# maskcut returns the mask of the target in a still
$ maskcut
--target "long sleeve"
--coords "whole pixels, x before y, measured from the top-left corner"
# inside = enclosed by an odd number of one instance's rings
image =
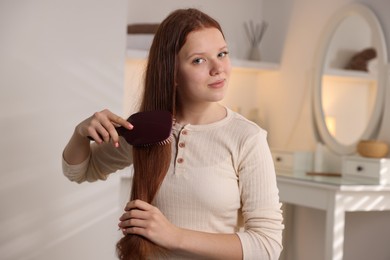
[[[105,180],[109,174],[126,167],[132,163],[132,148],[121,136],[119,148],[115,148],[112,144],[108,143],[99,144],[93,143],[91,145],[91,154],[85,161],[77,165],[69,165],[62,157],[62,167],[63,173],[69,180],[81,183],[86,181],[91,182],[99,180]]]
[[[244,220],[244,231],[237,233],[241,240],[244,254],[244,259],[278,259],[282,249],[282,232],[283,228],[282,219],[275,172],[271,154],[266,139],[266,135],[263,131],[247,141],[244,145],[245,147],[240,155],[239,170],[239,186],[242,204],[242,212]]]

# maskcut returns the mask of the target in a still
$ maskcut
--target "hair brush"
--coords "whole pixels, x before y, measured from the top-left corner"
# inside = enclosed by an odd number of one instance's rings
[[[173,122],[173,118],[171,113],[167,111],[159,110],[140,112],[131,115],[127,120],[130,123],[135,127],[131,130],[121,126],[116,128],[118,135],[123,137],[128,143],[134,146],[141,147],[147,147],[155,145],[162,145],[167,144],[171,142],[171,137]],[[93,140],[90,136],[89,139]]]

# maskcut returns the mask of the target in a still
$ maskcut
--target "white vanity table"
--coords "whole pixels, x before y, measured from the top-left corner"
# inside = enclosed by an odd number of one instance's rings
[[[351,181],[340,177],[316,176],[309,176],[302,172],[285,172],[279,171],[277,174],[277,181],[279,190],[280,200],[284,203],[312,208],[326,211],[325,256],[324,260],[343,260],[345,216],[345,212],[368,211],[390,211],[390,186],[374,184],[375,183]],[[286,250],[288,250],[288,245],[286,245]]]

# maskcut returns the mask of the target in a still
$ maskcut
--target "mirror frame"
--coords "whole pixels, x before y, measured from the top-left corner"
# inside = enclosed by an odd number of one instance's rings
[[[352,154],[356,152],[357,143],[361,140],[366,139],[374,139],[378,133],[384,110],[386,76],[387,56],[386,44],[383,31],[378,19],[371,9],[361,4],[349,4],[334,14],[330,19],[321,36],[317,56],[315,60],[313,101],[314,121],[314,127],[318,140],[326,145],[329,149],[337,154],[342,155]],[[334,33],[342,21],[352,15],[357,15],[363,18],[368,24],[372,31],[372,35],[377,43],[378,75],[378,89],[376,95],[375,104],[371,115],[365,130],[359,140],[351,144],[347,145],[338,142],[330,133],[326,125],[325,120],[322,103],[322,77],[324,70],[325,59]]]

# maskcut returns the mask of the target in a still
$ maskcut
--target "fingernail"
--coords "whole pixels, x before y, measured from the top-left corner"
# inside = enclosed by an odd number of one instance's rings
[[[132,125],[129,123],[128,125],[130,129],[133,129],[133,125]]]
[[[119,142],[115,142],[115,147],[118,148],[119,146]]]

